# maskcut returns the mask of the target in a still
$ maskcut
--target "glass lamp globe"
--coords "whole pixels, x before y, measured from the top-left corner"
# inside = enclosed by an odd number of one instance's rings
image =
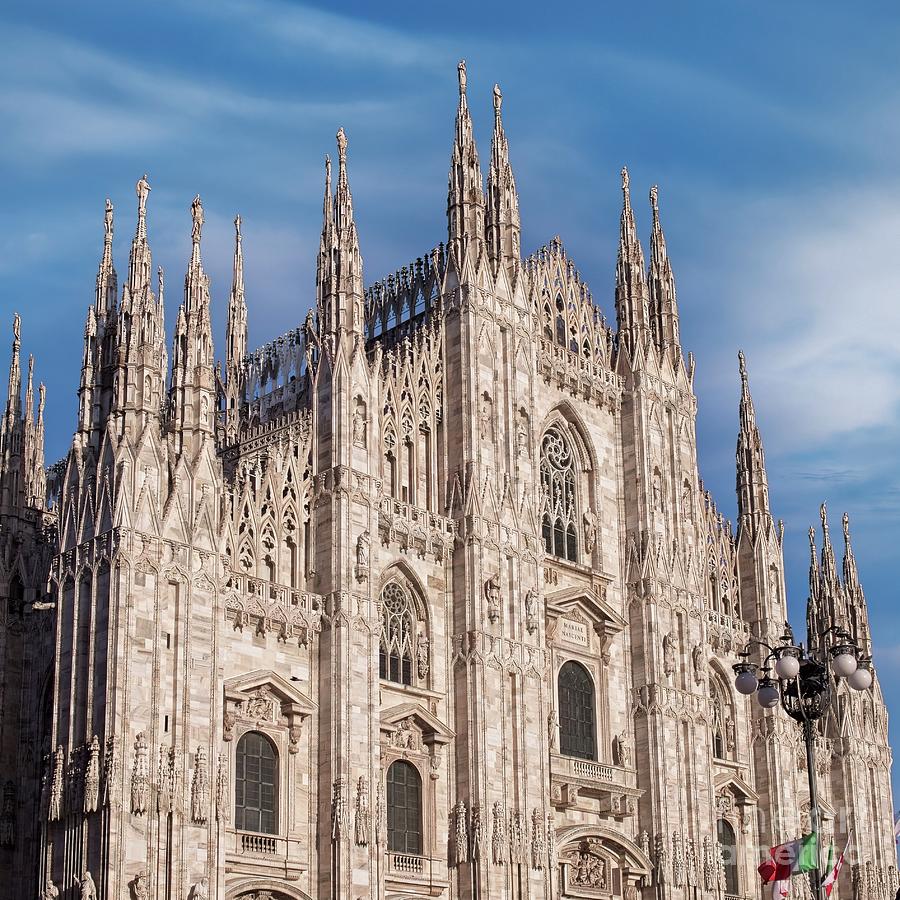
[[[848,677],[847,681],[851,688],[858,691],[864,690],[871,686],[873,679],[872,674],[868,668],[858,667]]]
[[[841,652],[834,656],[832,660],[832,667],[836,675],[843,677],[848,677],[854,673],[857,669],[857,661],[855,656],[849,652]]]
[[[735,687],[740,694],[747,695],[751,695],[757,690],[758,684],[758,680],[755,674],[751,671],[743,671],[738,674],[735,679]]]
[[[799,674],[800,668],[800,663],[796,656],[792,655],[782,655],[775,663],[775,671],[779,678],[784,679],[790,679],[795,677]]]
[[[757,699],[761,707],[766,708],[773,708],[779,703],[780,697],[780,693],[778,687],[774,683],[766,682],[759,687],[757,694]]]

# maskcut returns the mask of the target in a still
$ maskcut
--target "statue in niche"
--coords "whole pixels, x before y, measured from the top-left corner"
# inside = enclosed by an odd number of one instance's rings
[[[208,878],[204,876],[192,886],[189,894],[190,900],[208,900],[209,896],[209,883]]]
[[[501,588],[499,578],[497,574],[493,574],[484,584],[484,593],[488,608],[488,615],[489,619],[492,624],[496,623],[500,615],[500,610]]]
[[[584,547],[587,553],[592,553],[596,544],[597,529],[596,522],[596,515],[589,507],[583,514]]]
[[[676,668],[676,655],[675,638],[671,632],[665,635],[663,639],[663,663],[664,673],[668,676],[672,676]]]
[[[97,900],[97,891],[95,883],[89,871],[85,870],[80,881],[80,900]]]
[[[692,655],[692,661],[694,673],[694,679],[697,685],[702,685],[704,680],[704,656],[702,647],[698,644],[693,648]]]
[[[352,440],[354,445],[362,448],[366,448],[366,427],[367,423],[365,403],[359,398],[357,398],[353,415],[352,424]]]
[[[368,531],[364,531],[358,538],[356,551],[357,561],[357,566],[363,569],[368,569],[369,565],[370,539]]]
[[[59,890],[55,885],[51,878],[48,876],[46,883],[40,895],[40,900],[58,900],[59,896]]]
[[[663,501],[662,482],[661,475],[658,469],[655,468],[652,479],[652,504],[654,509],[658,511],[663,511]]]
[[[520,456],[529,457],[528,446],[529,441],[528,432],[528,416],[523,407],[519,412],[516,433],[516,440],[517,454]]]
[[[480,416],[480,435],[483,440],[492,440],[493,436],[493,404],[489,393],[485,390],[482,400]]]
[[[147,872],[143,870],[135,876],[131,883],[132,892],[135,900],[148,900],[149,894],[149,888]]]
[[[551,750],[558,751],[559,747],[559,720],[557,711],[554,706],[548,715],[548,739]]]

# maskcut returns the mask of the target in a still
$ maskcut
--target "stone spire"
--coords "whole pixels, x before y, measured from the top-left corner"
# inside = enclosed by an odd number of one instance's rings
[[[233,265],[233,278],[227,316],[226,337],[226,382],[225,391],[226,413],[226,430],[230,439],[236,438],[243,401],[244,381],[244,358],[247,352],[247,309],[245,301],[242,245],[241,218],[238,214],[234,220],[235,232],[235,245]]]
[[[317,268],[317,302],[320,331],[338,335],[345,333],[363,333],[363,294],[362,263],[347,172],[347,136],[341,127],[336,136],[338,151],[338,175],[337,186],[333,200],[331,196],[331,160],[326,156],[326,178],[323,208],[323,224]]]
[[[831,541],[827,515],[826,503],[822,503],[820,507],[820,517],[822,525],[823,539],[821,562],[821,570],[822,584],[828,596],[833,597],[840,590],[840,583],[838,579],[835,554]]]
[[[651,259],[649,271],[649,300],[651,324],[654,339],[660,351],[667,353],[674,363],[681,357],[679,323],[674,277],[667,251],[666,243],[659,217],[658,189],[655,184],[650,190],[650,199],[652,212]]]
[[[21,321],[18,312],[13,315],[13,338],[8,383],[8,390],[5,417],[8,424],[18,420],[21,414],[21,378],[20,355],[21,342],[20,335]]]
[[[630,183],[628,169],[623,167],[621,173],[622,179],[623,205],[620,222],[620,235],[616,271],[615,302],[620,339],[632,355],[638,345],[644,342],[649,334],[650,324],[648,296],[645,275],[645,263],[643,251],[637,232],[630,196]]]
[[[113,218],[114,208],[111,202],[107,197],[105,205],[103,250],[97,276],[95,303],[95,312],[98,319],[104,320],[113,316],[115,309],[117,297],[117,275],[113,264],[112,247],[114,224]]]
[[[744,353],[738,353],[741,382],[741,395],[739,411],[740,426],[736,454],[737,479],[736,484],[738,508],[738,530],[749,529],[752,537],[756,536],[760,529],[767,529],[772,525],[764,451],[750,392]]]
[[[209,280],[202,267],[201,242],[204,213],[201,199],[198,194],[191,203],[192,233],[192,249],[184,287],[184,299],[179,311],[173,345],[173,363],[170,393],[170,428],[173,435],[176,453],[187,451],[196,452],[204,437],[214,434],[216,393],[211,322]]]
[[[494,119],[490,166],[487,183],[486,231],[487,248],[495,275],[503,263],[515,267],[520,261],[520,236],[521,230],[518,197],[514,177],[509,159],[508,143],[503,126],[501,113],[502,95],[499,85],[495,84],[493,91]]]
[[[456,245],[458,253],[468,240],[468,246],[479,245],[484,232],[485,204],[481,172],[466,95],[467,79],[465,60],[458,63],[459,98],[449,176],[448,203],[448,227],[449,243]]]
[[[138,213],[136,230],[130,253],[127,289],[127,293],[131,298],[150,289],[152,276],[152,258],[147,240],[146,223],[146,213],[147,201],[151,188],[145,173],[137,183],[135,188],[138,201]]]
[[[857,565],[851,542],[849,516],[845,511],[842,520],[844,538],[843,579],[844,589],[847,601],[850,622],[849,629],[866,655],[871,655],[871,636],[869,628],[867,604],[863,589],[859,577]]]

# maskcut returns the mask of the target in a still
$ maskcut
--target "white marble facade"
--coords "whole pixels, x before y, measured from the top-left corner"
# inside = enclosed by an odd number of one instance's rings
[[[150,189],[146,175],[137,184],[138,216],[125,285],[119,286],[112,258],[113,209],[107,204],[103,254],[86,323],[75,436],[66,459],[43,470],[43,390],[36,419],[31,371],[22,408],[18,321],[0,451],[0,670],[2,674],[0,898],[290,900],[337,898],[602,898],[679,900],[759,896],[759,848],[796,835],[809,811],[799,729],[780,712],[764,712],[733,691],[730,666],[751,635],[774,641],[786,620],[781,531],[770,511],[765,465],[743,358],[740,363],[737,529],[719,513],[698,475],[692,361],[681,349],[674,280],[653,188],[649,267],[637,235],[625,171],[612,327],[557,238],[523,259],[517,194],[495,87],[495,122],[485,191],[461,66],[449,185],[447,242],[366,288],[347,170],[347,138],[339,131],[335,182],[328,162],[315,300],[302,326],[249,351],[239,216],[223,367],[215,363],[210,315],[213,293],[201,259],[202,202],[191,204],[192,248],[170,359],[163,321],[163,276],[153,272],[146,228]],[[853,827],[856,849],[838,887],[839,900],[891,900],[896,885],[886,708],[877,683],[859,696],[840,689],[817,750],[826,830],[840,845]],[[846,521],[844,568],[839,574],[823,510],[823,554],[813,545],[810,618],[843,622],[872,646]]]

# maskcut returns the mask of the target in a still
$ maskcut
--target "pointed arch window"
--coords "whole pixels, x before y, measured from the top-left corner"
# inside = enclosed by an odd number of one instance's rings
[[[236,829],[268,834],[278,834],[278,813],[277,790],[278,763],[276,750],[272,742],[263,734],[253,731],[241,736],[236,749],[235,794],[235,825]]]
[[[739,894],[739,887],[736,834],[732,825],[725,819],[719,819],[717,823],[717,837],[721,852],[724,867],[725,887],[725,894],[735,896]]]
[[[540,466],[542,509],[542,532],[546,553],[571,561],[577,561],[577,550],[576,473],[573,455],[569,443],[559,429],[554,426],[547,430],[542,440]]]
[[[734,723],[729,696],[726,688],[718,675],[712,674],[710,678],[710,695],[712,706],[712,732],[711,739],[714,758],[719,759],[730,759],[735,747]]]
[[[409,761],[397,760],[388,768],[386,788],[387,806],[388,852],[412,855],[421,855],[423,847],[422,810],[422,781],[418,770]]]
[[[383,679],[406,685],[412,685],[413,662],[416,618],[411,598],[405,589],[396,582],[389,582],[382,591],[382,630],[379,655],[379,676]]]
[[[558,707],[559,711],[560,751],[563,755],[573,756],[589,760],[596,760],[595,707],[594,684],[589,672],[582,664],[570,660],[561,667],[558,677]]]

